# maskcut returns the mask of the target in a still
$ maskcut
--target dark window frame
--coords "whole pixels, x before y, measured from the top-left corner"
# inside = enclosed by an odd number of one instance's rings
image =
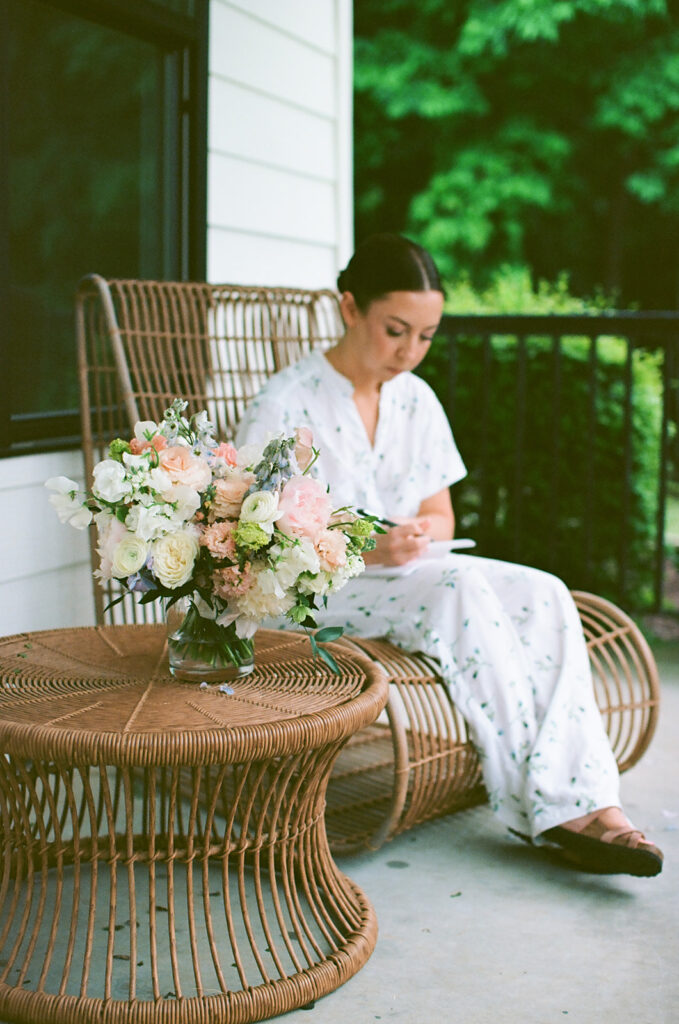
[[[195,0],[193,16],[178,13],[150,0],[39,0],[45,5],[164,48],[168,88],[175,91],[177,98],[177,116],[164,125],[163,150],[168,156],[164,170],[172,180],[171,194],[180,196],[179,211],[169,202],[166,216],[174,221],[170,232],[165,264],[178,266],[181,280],[204,280],[206,272],[207,202],[207,144],[209,0]],[[38,413],[11,412],[8,374],[4,372],[0,358],[0,458],[74,448],[80,446],[80,425],[78,409],[69,409]],[[2,310],[8,308],[10,262],[8,182],[9,176],[9,114],[8,33],[10,0],[0,0],[0,357],[10,343]]]

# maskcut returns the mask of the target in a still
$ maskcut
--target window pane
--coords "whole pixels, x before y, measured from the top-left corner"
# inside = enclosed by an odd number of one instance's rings
[[[167,60],[159,49],[124,34],[75,17],[33,0],[16,0],[10,6],[9,224],[10,286],[10,391],[13,414],[73,408],[78,404],[72,298],[79,278],[90,271],[106,276],[167,277],[167,236],[163,234],[164,180],[162,144],[164,78],[168,78]]]

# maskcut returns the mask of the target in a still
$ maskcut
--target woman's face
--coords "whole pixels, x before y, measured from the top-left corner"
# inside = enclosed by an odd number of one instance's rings
[[[437,291],[395,291],[373,301],[364,313],[357,308],[352,296],[347,292],[343,298],[343,311],[345,322],[357,344],[355,351],[362,362],[365,374],[381,382],[388,381],[402,372],[414,370],[426,355],[441,318],[443,307],[443,295]]]

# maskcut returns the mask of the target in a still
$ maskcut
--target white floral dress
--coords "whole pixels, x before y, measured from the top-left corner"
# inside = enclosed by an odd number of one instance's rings
[[[564,583],[548,573],[515,564],[452,552],[437,560],[423,560],[409,573],[382,567],[350,580],[318,616],[319,623],[341,625],[349,635],[384,637],[406,650],[423,652],[437,659],[453,700],[465,718],[480,756],[491,807],[508,826],[534,837],[557,824],[603,806],[619,805],[619,775],[594,697],[588,656],[577,610]],[[269,433],[292,433],[297,426],[310,426],[321,454],[316,466],[319,478],[329,484],[336,507],[348,504],[385,517],[416,515],[422,501],[465,476],[466,472],[441,405],[427,383],[407,372],[382,385],[375,443],[371,445],[353,399],[353,386],[317,351],[272,378],[248,408],[239,427],[237,444],[260,440]]]

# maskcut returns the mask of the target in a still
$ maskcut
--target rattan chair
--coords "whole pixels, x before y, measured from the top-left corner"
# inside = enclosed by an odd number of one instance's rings
[[[269,376],[316,346],[329,348],[342,331],[337,295],[332,291],[166,282],[107,280],[93,274],[80,282],[76,307],[83,441],[87,479],[113,436],[127,436],[137,419],[158,419],[176,396],[187,398],[192,411],[207,408],[221,438],[230,438],[245,406]],[[335,851],[375,848],[412,825],[485,800],[479,762],[463,721],[438,673],[436,663],[422,655],[405,653],[384,640],[344,639],[384,666],[392,684],[385,719],[358,734],[341,753],[329,784],[326,826]],[[597,701],[621,771],[638,762],[653,736],[659,709],[659,682],[653,655],[637,625],[615,605],[594,595],[578,592],[574,594],[588,644]],[[140,606],[129,597],[105,614],[104,607],[115,594],[94,586],[97,622],[143,621],[154,614],[152,605]],[[97,562],[92,536],[93,566]]]

